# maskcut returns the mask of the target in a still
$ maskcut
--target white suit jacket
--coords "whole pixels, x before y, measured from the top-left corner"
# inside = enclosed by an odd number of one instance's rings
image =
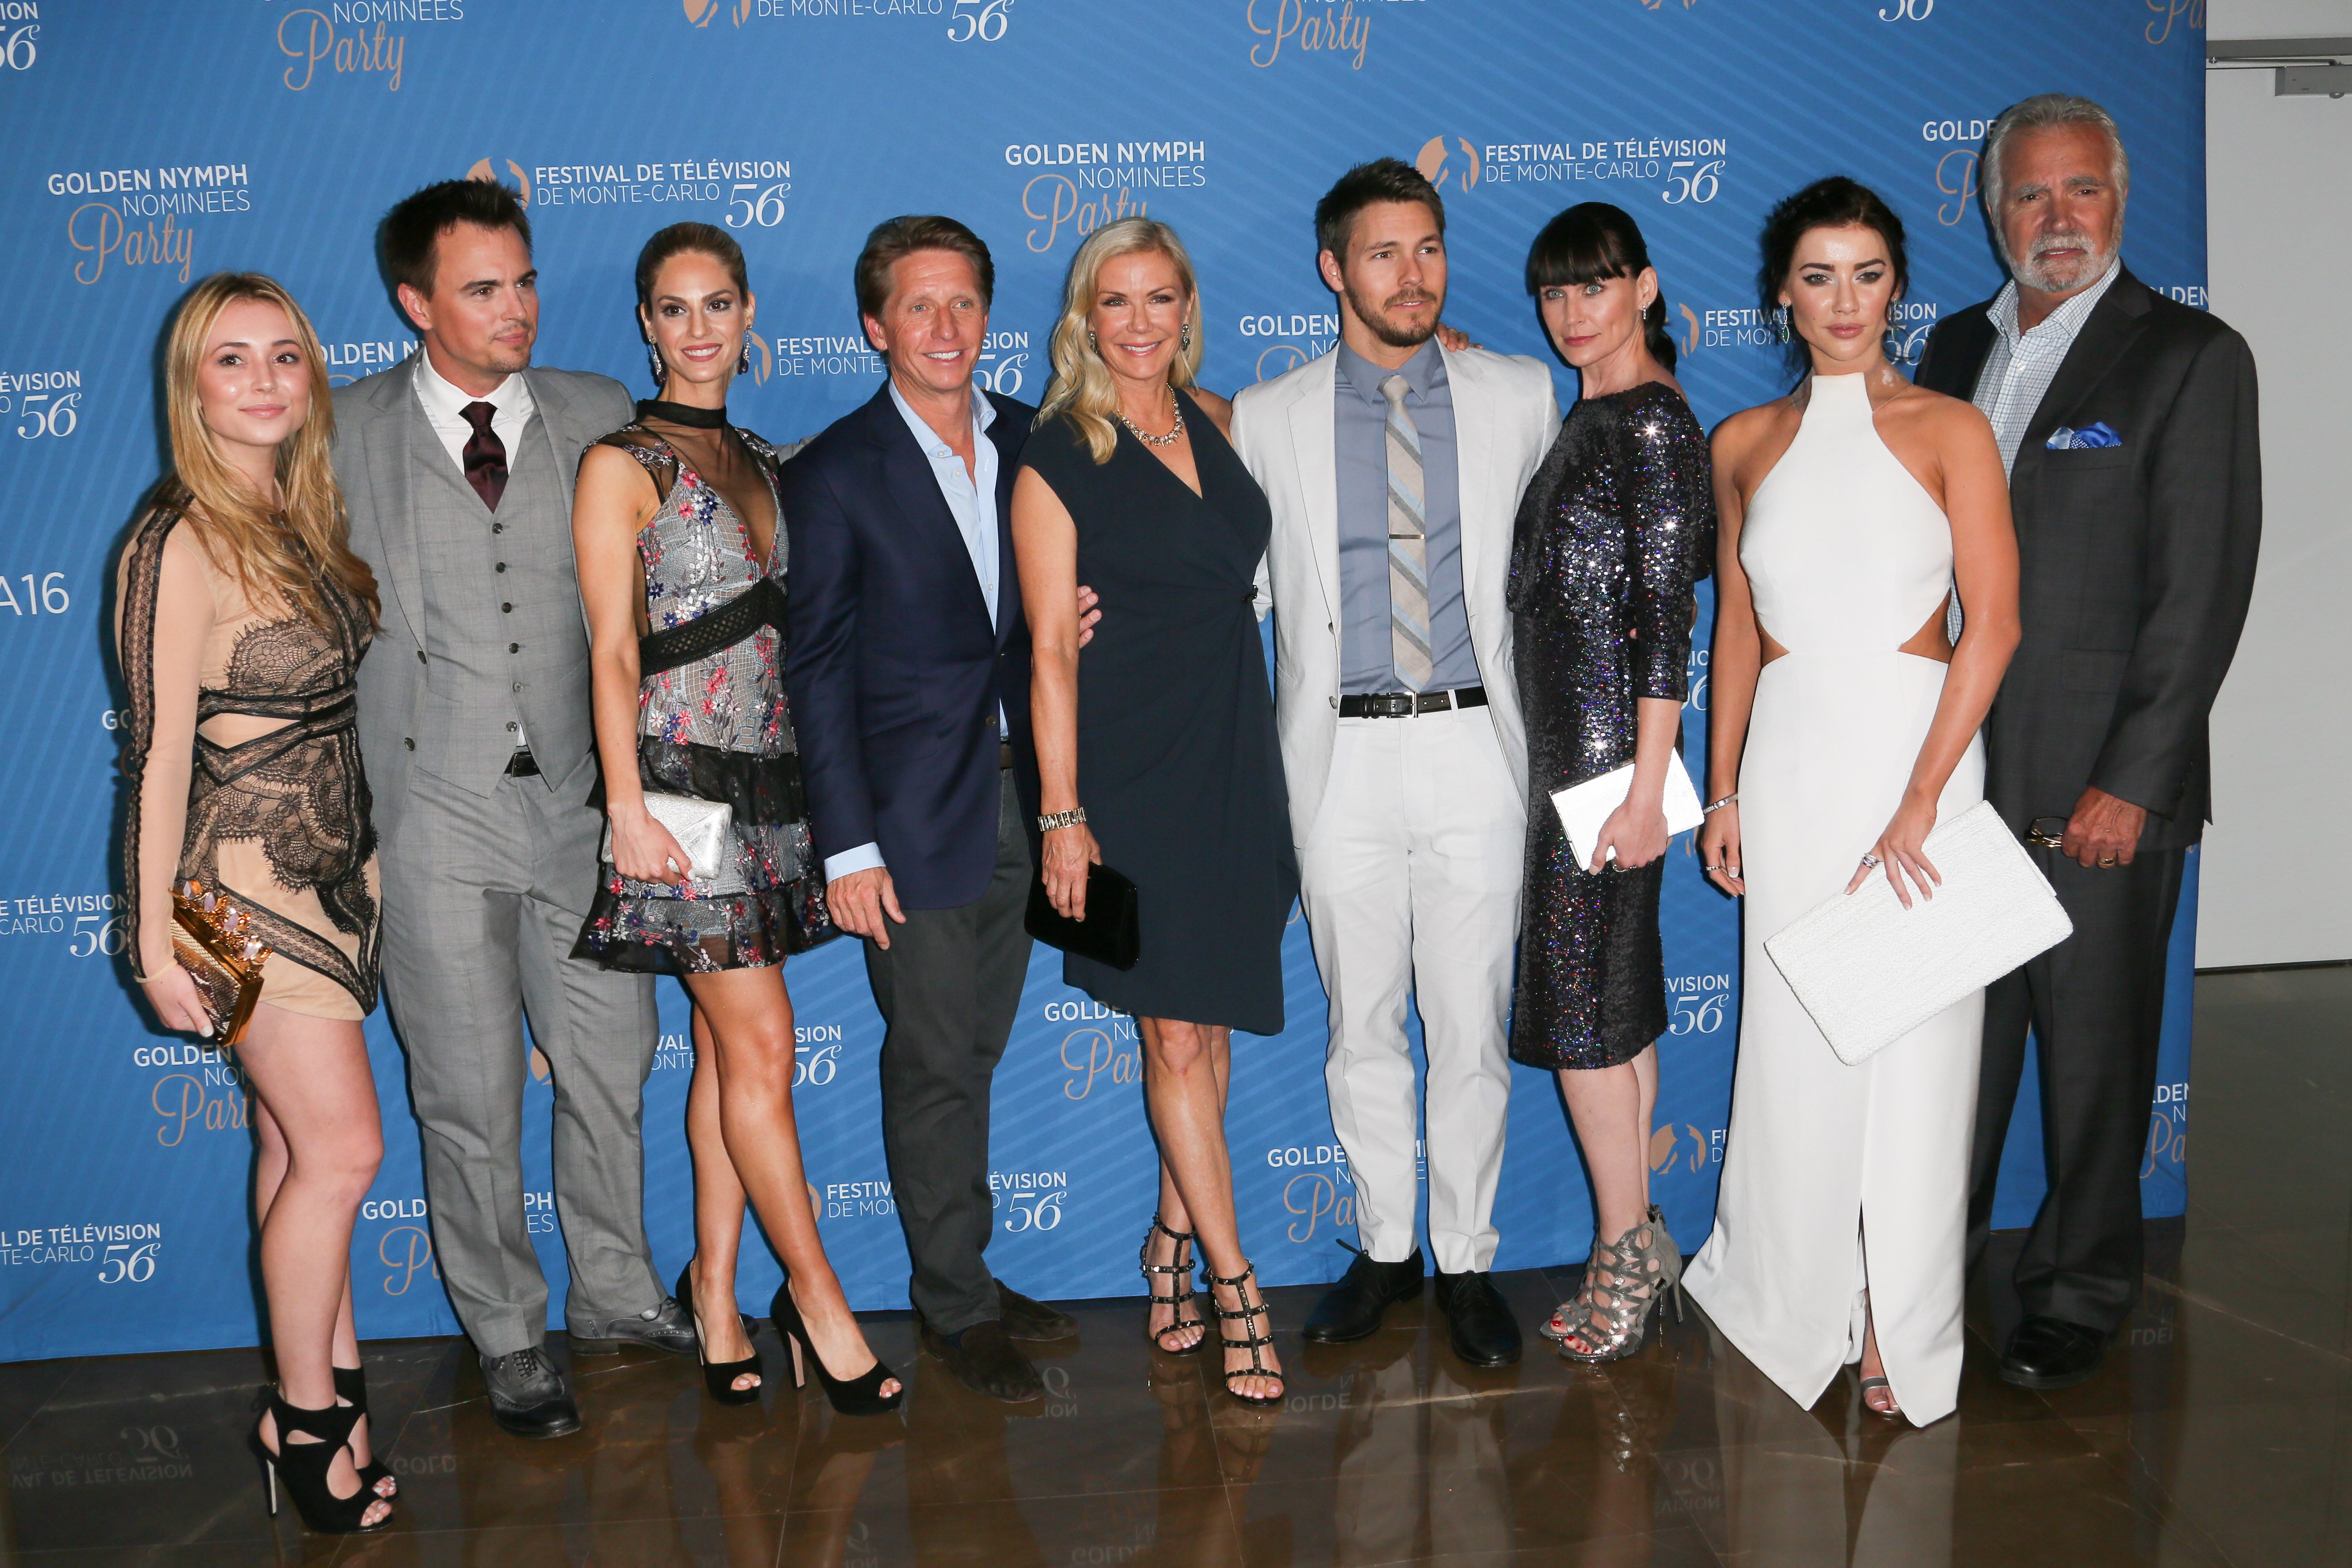
[[[1244,388],[1234,398],[1233,444],[1269,499],[1273,518],[1271,542],[1259,574],[1258,612],[1276,614],[1276,711],[1296,844],[1307,845],[1326,794],[1338,721],[1340,679],[1338,483],[1336,462],[1335,350],[1270,382]],[[1457,437],[1461,573],[1472,647],[1504,758],[1525,800],[1526,743],[1512,658],[1512,626],[1506,597],[1516,514],[1522,495],[1561,422],[1549,370],[1533,358],[1475,350],[1444,353]]]

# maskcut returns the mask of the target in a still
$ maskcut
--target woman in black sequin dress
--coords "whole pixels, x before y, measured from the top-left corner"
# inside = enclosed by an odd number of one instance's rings
[[[1658,920],[1667,834],[1662,803],[1685,695],[1695,583],[1714,555],[1714,521],[1707,440],[1670,374],[1675,357],[1657,280],[1635,223],[1618,207],[1592,202],[1567,209],[1537,237],[1526,274],[1556,350],[1581,374],[1581,395],[1528,490],[1517,518],[1510,591],[1517,673],[1528,728],[1530,805],[1512,1058],[1557,1072],[1591,1175],[1598,1232],[1582,1289],[1544,1328],[1576,1360],[1612,1360],[1638,1348],[1648,1310],[1679,1275],[1679,1257],[1647,1194],[1649,1127],[1658,1083],[1655,1042],[1668,1026]],[[1636,767],[1629,797],[1603,826],[1594,868],[1576,863],[1549,795],[1633,762]]]

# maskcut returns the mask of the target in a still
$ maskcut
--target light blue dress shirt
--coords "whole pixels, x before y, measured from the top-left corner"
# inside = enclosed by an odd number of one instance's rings
[[[999,453],[986,434],[996,416],[991,400],[976,384],[970,392],[973,427],[973,462],[971,468],[929,426],[901,393],[894,379],[889,385],[889,397],[929,462],[936,482],[968,551],[993,627],[999,624],[1001,558],[996,496],[999,469]],[[826,858],[824,871],[828,882],[856,872],[887,865],[877,843],[870,842]],[[1001,704],[998,713],[1001,735],[1007,732]]]

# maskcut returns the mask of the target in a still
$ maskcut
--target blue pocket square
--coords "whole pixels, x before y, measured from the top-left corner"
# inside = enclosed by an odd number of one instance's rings
[[[2053,430],[2046,443],[2047,448],[2052,450],[2104,448],[2120,447],[2122,443],[2121,437],[2103,420],[2078,430],[2062,426]]]

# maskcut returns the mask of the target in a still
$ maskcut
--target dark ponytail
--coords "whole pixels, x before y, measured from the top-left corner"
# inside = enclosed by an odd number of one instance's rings
[[[1533,296],[1544,288],[1578,286],[1613,278],[1635,278],[1652,264],[1639,226],[1628,213],[1609,203],[1587,202],[1567,208],[1549,220],[1534,239],[1525,265],[1526,289]],[[1643,313],[1644,341],[1649,353],[1665,369],[1672,372],[1677,361],[1677,347],[1666,326],[1668,309],[1662,285],[1658,296]]]

